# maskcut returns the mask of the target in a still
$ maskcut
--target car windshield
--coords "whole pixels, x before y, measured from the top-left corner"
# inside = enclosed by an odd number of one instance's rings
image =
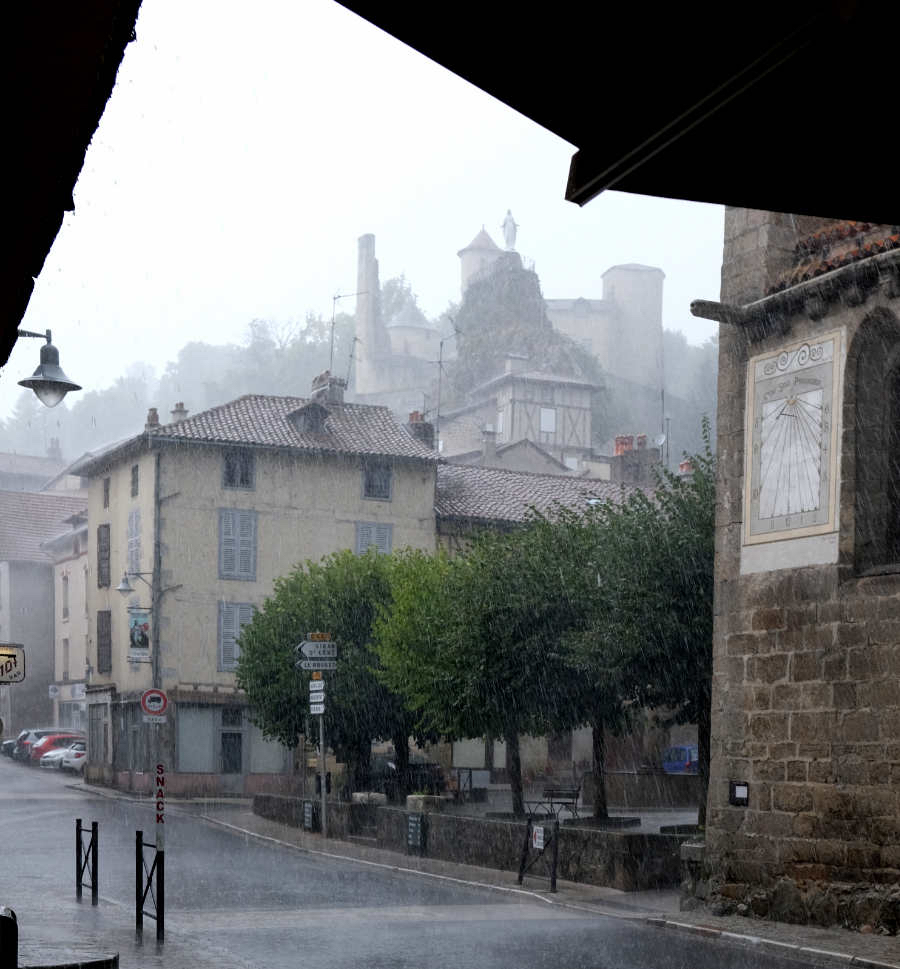
[[[890,214],[806,211],[795,155],[828,170],[831,132],[806,131],[803,110],[856,84],[867,106],[879,68],[838,46],[800,91],[777,73],[808,46],[749,25],[734,64],[720,43],[672,30],[685,62],[653,55],[668,14],[594,16],[504,9],[510,30],[489,33],[485,9],[371,10],[372,22],[333,0],[239,4],[144,0],[53,29],[44,46],[56,62],[17,84],[22,110],[9,123],[24,151],[53,130],[10,194],[10,232],[29,252],[7,294],[19,331],[0,380],[0,724],[0,817],[10,835],[0,870],[0,905],[16,909],[23,962],[78,948],[132,965],[320,966],[660,967],[798,965],[822,951],[888,965],[898,929],[900,691],[900,230]],[[885,138],[855,128],[849,112],[840,138],[877,145],[832,176],[864,182]],[[783,192],[736,184],[731,170],[769,139],[759,185],[785,168]],[[737,143],[716,135],[755,91],[783,85],[774,107],[751,113]],[[91,885],[91,824],[99,824],[99,885]],[[634,60],[611,84],[606,61],[632,49]],[[776,136],[785,113],[799,116],[793,142]],[[787,33],[805,29],[786,9],[775,17]],[[563,34],[538,27],[543,18],[570,20]],[[72,835],[78,839],[77,903],[72,886]],[[536,20],[530,47],[513,21]]]

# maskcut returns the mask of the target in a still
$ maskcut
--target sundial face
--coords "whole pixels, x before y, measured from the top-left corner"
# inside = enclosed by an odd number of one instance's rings
[[[752,358],[749,364],[748,383],[745,478],[745,545],[823,533],[836,529],[836,479],[839,414],[838,405],[842,352],[841,331],[835,331],[812,341],[797,342],[775,351]]]

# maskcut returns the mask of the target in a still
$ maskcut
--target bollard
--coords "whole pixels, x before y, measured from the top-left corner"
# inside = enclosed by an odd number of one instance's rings
[[[557,890],[557,873],[559,845],[559,834],[560,826],[558,818],[554,823],[554,830],[552,846],[550,887],[550,891],[554,894]]]
[[[99,895],[99,882],[98,871],[99,849],[99,827],[98,822],[93,821],[91,825],[91,871],[92,875],[91,886],[91,902],[93,906],[98,905]]]
[[[142,936],[143,924],[143,842],[142,831],[136,831],[135,854],[135,926],[138,937]]]
[[[76,889],[76,899],[81,902],[83,892],[82,891],[82,818],[76,818],[75,841],[75,867]]]
[[[14,911],[6,906],[0,906],[0,969],[18,969],[18,932],[17,919]]]

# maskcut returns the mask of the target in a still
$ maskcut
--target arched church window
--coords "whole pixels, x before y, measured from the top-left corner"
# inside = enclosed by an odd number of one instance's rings
[[[857,571],[900,571],[900,322],[891,314],[884,312],[867,319],[857,337],[861,342],[856,358],[855,461],[855,554]]]

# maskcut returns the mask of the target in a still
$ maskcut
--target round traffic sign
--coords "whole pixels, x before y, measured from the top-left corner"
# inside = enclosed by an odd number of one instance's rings
[[[144,691],[141,696],[141,708],[144,713],[150,715],[163,715],[167,709],[168,701],[166,694],[160,689],[153,688]]]

